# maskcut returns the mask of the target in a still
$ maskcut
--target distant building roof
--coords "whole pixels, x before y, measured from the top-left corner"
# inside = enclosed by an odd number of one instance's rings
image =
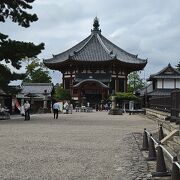
[[[23,83],[22,88],[21,94],[22,92],[22,94],[31,93],[38,93],[42,94],[46,91],[47,93],[51,93],[52,89],[53,88],[52,83]]]
[[[176,78],[174,79],[180,79],[180,72],[171,66],[170,62],[168,65],[169,66],[167,66],[160,71],[154,74],[150,75],[149,79],[147,80],[152,81],[154,79],[169,79],[174,78],[172,79]]]
[[[151,83],[147,85],[139,90],[136,91],[136,95],[137,94],[140,96],[144,96],[144,95],[149,93],[153,91],[153,84]]]
[[[155,90],[147,94],[150,96],[170,96],[172,91],[175,89],[155,89]]]
[[[52,91],[53,87],[52,83],[23,83],[21,92],[16,96],[19,98],[20,98],[24,96],[29,96],[29,94],[32,94],[32,96],[36,96],[41,97],[45,92],[50,95]]]
[[[53,69],[56,68],[60,67],[60,65],[71,61],[72,62],[103,62],[108,61],[115,60],[122,63],[125,63],[133,65],[137,65],[137,68],[141,69],[145,67],[147,60],[138,58],[138,55],[131,54],[120,48],[107,39],[102,35],[101,36],[101,31],[99,28],[99,22],[97,18],[96,19],[95,17],[93,26],[94,26],[93,30],[91,30],[91,35],[90,35],[82,41],[66,51],[56,55],[53,55],[53,58],[48,59],[44,60],[44,64],[48,67]],[[59,66],[54,66],[54,65],[58,65]]]

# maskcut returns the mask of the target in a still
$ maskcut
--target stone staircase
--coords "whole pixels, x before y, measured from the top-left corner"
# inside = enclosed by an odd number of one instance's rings
[[[172,131],[177,130],[177,133],[174,135],[164,143],[165,147],[167,147],[167,148],[173,156],[177,156],[178,158],[179,163],[180,161],[180,140],[179,125],[176,125],[175,123],[167,121],[161,120],[159,120],[159,123],[162,123],[164,134],[167,135],[171,133]]]
[[[156,111],[158,110],[148,110],[147,115],[148,118],[157,122],[157,124],[162,124],[164,134],[167,135],[168,135],[174,131],[177,130],[177,134],[176,132],[172,137],[168,138],[168,140],[163,143],[164,147],[173,155],[171,156],[177,156],[179,164],[180,162],[180,125],[178,125],[174,122],[170,122],[169,120],[166,120],[166,117],[170,115],[168,113],[160,112]],[[164,156],[166,165],[168,170],[171,171],[172,167],[172,161],[170,157],[164,152]],[[156,138],[157,140],[157,135]]]
[[[166,141],[163,144],[166,149],[170,152],[172,156],[177,156],[179,164],[180,162],[180,135],[179,131],[177,131],[177,133],[171,137]],[[176,130],[179,130],[179,125],[177,125],[174,123],[167,121],[162,120],[158,120],[158,122],[162,124],[163,128],[163,131],[165,135],[169,135],[172,131]],[[167,168],[170,170],[172,169],[172,161],[169,156],[165,153],[164,154],[164,155],[166,163]]]

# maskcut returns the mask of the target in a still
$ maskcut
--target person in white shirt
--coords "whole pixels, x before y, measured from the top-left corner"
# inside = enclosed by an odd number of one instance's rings
[[[70,104],[70,105],[69,109],[71,114],[72,114],[73,108],[73,104]]]
[[[63,106],[64,106],[65,111],[66,109],[66,114],[68,114],[69,110],[69,105],[67,101],[66,101]]]
[[[25,116],[25,120],[30,120],[30,105],[28,101],[26,101],[24,105]]]
[[[55,118],[58,119],[58,113],[60,109],[59,103],[57,102],[56,101],[53,105],[53,106],[54,120]]]
[[[20,108],[20,114],[23,116],[25,116],[25,111],[24,106],[23,104]]]

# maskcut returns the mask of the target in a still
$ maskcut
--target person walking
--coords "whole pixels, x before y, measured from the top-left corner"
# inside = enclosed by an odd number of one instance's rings
[[[30,120],[30,105],[28,101],[26,101],[24,105],[25,116],[25,120]]]
[[[56,101],[53,105],[53,106],[54,120],[55,118],[58,119],[58,113],[60,109],[59,103],[57,102]]]
[[[73,104],[71,102],[69,109],[71,114],[72,114],[73,108]]]

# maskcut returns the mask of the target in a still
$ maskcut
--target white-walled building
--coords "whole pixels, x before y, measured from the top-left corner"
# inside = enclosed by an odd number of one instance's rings
[[[172,107],[171,105],[172,103],[171,98],[171,94],[175,89],[179,89],[180,87],[180,72],[173,68],[169,62],[168,66],[167,66],[160,71],[155,74],[150,75],[149,79],[147,80],[152,82],[152,92],[148,92],[147,94],[148,100],[147,105],[148,103],[148,107],[159,110],[166,111],[170,112]]]
[[[148,93],[148,95],[155,96],[157,95],[158,96],[170,95],[171,91],[175,89],[179,89],[180,87],[180,72],[176,70],[176,69],[172,67],[170,63],[169,62],[168,66],[167,66],[157,73],[155,74],[150,75],[149,79],[147,80],[152,82],[153,90],[152,92]]]

